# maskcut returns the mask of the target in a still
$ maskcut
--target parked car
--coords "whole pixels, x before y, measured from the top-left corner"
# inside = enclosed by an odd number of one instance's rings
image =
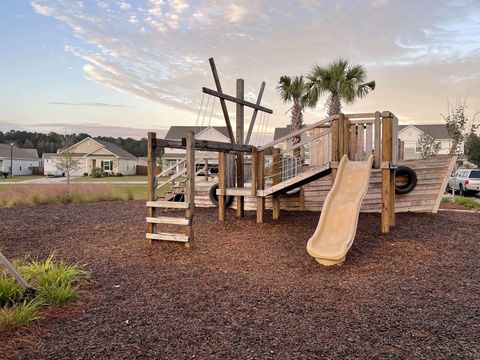
[[[460,195],[475,194],[480,192],[480,169],[458,169],[450,178],[447,187],[447,191],[452,191],[452,189]]]

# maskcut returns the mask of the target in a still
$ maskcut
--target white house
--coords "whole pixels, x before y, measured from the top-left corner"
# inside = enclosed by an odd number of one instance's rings
[[[209,127],[201,126],[197,127],[193,126],[171,126],[164,138],[170,140],[180,140],[184,137],[186,137],[188,132],[193,131],[195,139],[225,142],[230,143],[230,140],[228,136],[228,131],[226,127]],[[168,167],[172,166],[178,161],[185,158],[186,154],[186,150],[182,149],[173,149],[167,148],[163,157],[164,166]],[[195,156],[197,159],[202,158],[209,158],[209,164],[214,166],[218,165],[218,152],[195,151]],[[178,172],[183,165],[182,165],[177,170]]]
[[[90,175],[94,168],[100,168],[105,172],[113,174],[132,175],[136,175],[137,158],[117,145],[112,143],[88,137],[66,149],[62,149],[57,153],[43,153],[43,159],[44,175],[62,175],[65,171],[58,168],[59,160],[66,151],[70,152],[72,156],[80,161],[80,168],[69,175],[74,176],[80,176],[86,173]]]
[[[421,151],[418,139],[420,134],[425,133],[432,137],[442,145],[438,154],[449,154],[453,141],[448,132],[445,124],[433,124],[429,125],[399,125],[398,131],[398,136],[405,144],[404,159],[417,159],[421,157]]]
[[[39,158],[38,153],[36,149],[24,149],[13,146],[9,144],[0,144],[0,171],[12,173],[11,170],[11,165],[13,165],[13,176],[22,175],[32,175],[34,167],[39,167],[41,163],[41,159]]]

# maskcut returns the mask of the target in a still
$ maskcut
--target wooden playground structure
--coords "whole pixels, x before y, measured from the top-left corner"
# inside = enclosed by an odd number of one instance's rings
[[[196,185],[196,177],[203,167],[206,177],[208,166],[203,158],[195,158],[196,151],[218,153],[218,219],[225,222],[229,198],[234,197],[233,205],[238,218],[243,217],[245,209],[256,211],[258,224],[263,222],[266,209],[271,208],[273,220],[279,219],[281,210],[302,210],[321,211],[323,202],[335,179],[340,159],[346,154],[352,161],[365,161],[371,153],[374,157],[369,190],[360,211],[381,213],[380,231],[385,234],[395,225],[395,213],[402,211],[436,212],[455,159],[448,157],[434,158],[431,162],[415,161],[406,162],[417,171],[419,177],[418,190],[405,195],[395,195],[396,181],[395,170],[403,160],[403,144],[398,138],[398,118],[389,111],[355,114],[338,114],[324,119],[262,146],[256,147],[249,144],[258,113],[272,113],[272,110],[260,105],[265,85],[263,81],[255,104],[244,100],[244,80],[237,79],[236,97],[223,93],[214,61],[209,59],[217,90],[203,88],[203,93],[219,99],[231,143],[195,139],[193,131],[180,141],[157,139],[155,133],[148,133],[148,195],[147,240],[183,241],[188,247],[193,239],[194,206],[215,206],[205,200],[212,182]],[[163,183],[158,184],[156,166],[156,150],[161,147],[186,150],[185,167]],[[156,189],[165,186],[174,186],[179,179],[183,184],[181,201],[171,201],[157,198]],[[185,209],[185,217],[156,216],[157,208]],[[234,135],[225,101],[236,103],[236,131]],[[187,226],[185,232],[181,234],[160,231],[162,224]],[[246,135],[244,131],[246,106],[254,110]],[[271,162],[266,160],[268,154],[272,154]],[[204,166],[198,171],[198,165]]]

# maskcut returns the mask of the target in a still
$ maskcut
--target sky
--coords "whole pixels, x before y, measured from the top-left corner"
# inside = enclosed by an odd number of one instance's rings
[[[0,130],[21,129],[36,131],[81,132],[99,135],[143,137],[149,130],[163,134],[170,125],[225,125],[218,102],[202,96],[201,87],[215,87],[207,59],[214,56],[224,92],[234,95],[236,78],[245,79],[246,99],[255,102],[262,79],[267,83],[262,104],[273,109],[273,115],[258,118],[254,142],[263,142],[275,128],[289,124],[289,105],[280,102],[276,89],[280,76],[307,74],[315,64],[324,65],[340,57],[366,67],[368,80],[376,80],[376,89],[365,98],[343,108],[345,113],[389,110],[396,114],[402,124],[439,123],[447,110],[447,104],[459,97],[468,97],[469,112],[480,108],[480,0],[443,1],[439,0],[345,0],[333,1],[311,0],[210,1],[166,0],[31,0],[0,0],[0,41],[2,45],[0,60]],[[326,117],[325,96],[315,109],[306,109],[304,116],[305,122],[310,123]],[[235,105],[229,104],[229,110],[234,118]],[[246,119],[250,120],[250,112],[246,110]]]

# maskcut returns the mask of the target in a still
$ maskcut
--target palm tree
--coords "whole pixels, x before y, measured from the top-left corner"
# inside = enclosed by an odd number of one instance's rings
[[[342,101],[348,104],[353,103],[358,99],[364,97],[375,89],[375,81],[366,82],[366,69],[363,65],[352,64],[343,59],[338,59],[323,67],[315,65],[310,73],[307,77],[306,85],[308,89],[308,106],[315,107],[321,95],[328,93],[327,107],[329,116],[340,113],[342,105]]]
[[[299,130],[303,124],[303,112],[304,108],[307,104],[307,95],[308,95],[304,77],[300,75],[292,77],[288,76],[282,76],[279,81],[277,88],[278,93],[282,101],[286,103],[293,102],[291,109],[291,120],[292,132]],[[300,142],[301,138],[300,136],[293,137],[293,144],[296,144]]]

